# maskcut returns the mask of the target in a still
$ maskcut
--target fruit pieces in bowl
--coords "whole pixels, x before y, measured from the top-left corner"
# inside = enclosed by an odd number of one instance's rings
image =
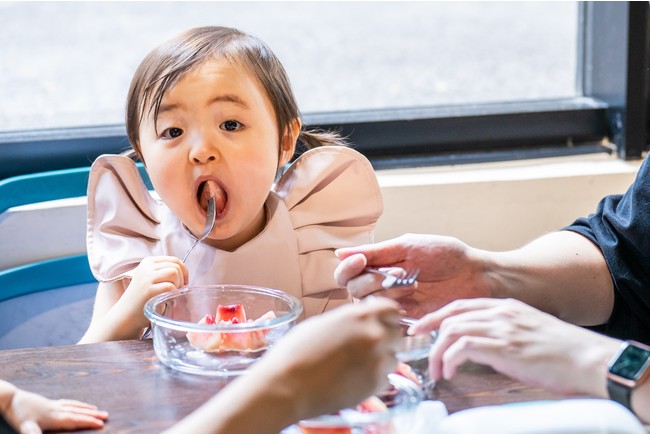
[[[187,338],[191,345],[195,348],[206,352],[217,353],[229,351],[258,351],[267,347],[266,336],[269,330],[261,329],[263,330],[221,332],[217,331],[213,332],[194,331],[186,333]],[[256,323],[276,318],[274,311],[269,311],[258,318],[254,320],[247,319],[244,307],[240,304],[233,304],[229,305],[218,305],[215,315],[206,314],[197,324],[217,325],[218,326]]]
[[[352,428],[349,426],[309,426],[309,422],[300,422],[297,426],[302,434],[352,434]],[[355,406],[355,411],[362,413],[384,413],[388,412],[388,407],[381,399],[376,396],[371,396]],[[390,419],[370,423],[363,427],[363,434],[396,434],[395,427]],[[343,412],[348,411],[343,409]]]
[[[208,285],[183,288],[157,295],[147,302],[144,309],[145,316],[151,321],[153,333],[153,344],[156,356],[163,364],[172,369],[186,373],[217,377],[230,377],[242,374],[293,327],[302,312],[302,306],[299,300],[283,291],[247,285],[232,285]],[[245,308],[246,321],[235,324],[216,324],[220,305],[225,306],[241,304]],[[215,338],[211,343],[203,346],[212,351],[205,351],[192,345],[188,339],[188,333],[207,333],[205,337]],[[220,344],[222,340],[226,341],[235,336],[244,337],[236,346]],[[207,314],[214,316],[215,324],[198,324]],[[259,320],[268,311],[274,312],[275,318]],[[228,320],[226,313],[222,310],[220,319]],[[258,350],[234,350],[234,348],[258,348]],[[237,309],[230,313],[239,319]],[[259,342],[263,338],[264,344]]]
[[[315,434],[394,434],[400,432],[409,432],[413,419],[410,414],[424,398],[421,388],[411,379],[401,373],[388,374],[389,387],[370,397],[353,407],[340,410],[335,414],[322,415],[311,419],[301,421],[291,428],[294,430],[286,433]]]
[[[422,388],[422,383],[419,377],[411,367],[407,364],[403,362],[398,362],[394,373],[403,377],[415,383],[418,387]]]

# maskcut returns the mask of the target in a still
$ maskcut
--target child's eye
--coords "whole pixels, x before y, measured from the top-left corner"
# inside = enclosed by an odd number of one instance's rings
[[[179,128],[173,127],[167,129],[163,131],[162,136],[163,138],[170,139],[176,138],[182,135],[183,134],[183,130]]]
[[[242,128],[243,126],[240,122],[233,120],[228,120],[224,122],[220,125],[220,129],[227,131],[236,131]]]

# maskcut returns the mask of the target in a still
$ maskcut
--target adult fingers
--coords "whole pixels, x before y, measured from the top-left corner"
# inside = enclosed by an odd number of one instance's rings
[[[355,254],[344,259],[339,263],[334,272],[334,276],[337,282],[341,286],[347,286],[350,280],[362,273],[366,265],[366,257],[362,254]]]
[[[486,337],[490,336],[491,326],[490,322],[479,320],[475,321],[459,319],[459,320],[449,324],[445,323],[445,327],[442,327],[429,353],[429,366],[432,379],[437,380],[443,377],[443,368],[445,368],[450,349],[460,341],[469,337]]]
[[[406,247],[404,241],[403,236],[393,239],[371,244],[366,244],[354,247],[348,247],[337,249],[334,254],[342,260],[352,255],[361,253],[367,258],[369,264],[387,265],[396,264],[402,262],[404,258],[404,252]]]
[[[380,295],[379,292],[383,290],[380,282],[384,279],[379,276],[368,273],[365,273],[348,281],[347,288],[351,295],[356,298],[361,299],[370,295]]]
[[[340,285],[345,286],[353,297],[360,299],[372,295],[398,300],[408,295],[412,294],[417,287],[417,281],[411,286],[404,286],[384,288],[383,283],[386,277],[376,273],[364,272],[365,264],[365,258],[361,255],[355,255],[344,260],[339,266],[338,273],[335,270],[335,276]],[[403,275],[404,271],[400,268],[394,268],[391,273],[397,276]]]
[[[478,298],[472,299],[461,299],[453,301],[437,310],[424,316],[414,323],[409,329],[409,334],[424,333],[439,329],[443,321],[466,312],[484,310],[496,307],[503,303],[504,299]]]
[[[399,305],[394,301],[386,298],[378,297],[372,297],[366,299],[361,303],[354,305],[360,312],[364,312],[373,313],[377,315],[387,322],[392,324],[393,323],[398,324],[398,314]]]
[[[396,354],[398,349],[401,336],[401,329],[399,325],[399,305],[392,300],[386,298],[376,297],[370,297],[357,304],[357,309],[360,315],[365,318],[366,323],[370,320],[370,324],[361,325],[369,335],[374,336],[371,340],[373,344],[369,352],[374,354],[374,359],[372,371],[374,372],[374,381],[376,385],[375,391],[387,385],[387,374],[394,371],[397,361]]]
[[[385,298],[371,297],[359,303],[341,308],[341,316],[335,319],[339,323],[343,321],[352,327],[350,337],[371,351],[394,356],[397,350],[401,333],[399,322],[399,305],[395,302]]]
[[[448,380],[454,377],[457,372],[459,366],[468,361],[489,366],[500,372],[503,370],[497,369],[502,363],[507,347],[507,343],[501,340],[480,336],[463,336],[454,343],[445,353],[443,361],[443,368],[442,377]],[[502,372],[508,376],[509,372]]]

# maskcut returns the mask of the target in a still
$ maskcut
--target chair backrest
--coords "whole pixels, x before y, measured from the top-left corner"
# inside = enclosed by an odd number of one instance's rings
[[[84,167],[18,176],[0,180],[0,248],[3,256],[0,266],[0,350],[44,346],[73,344],[81,338],[90,321],[97,286],[97,282],[91,272],[85,250],[85,208],[84,199],[87,193],[87,186],[90,167]],[[20,206],[70,198],[81,198],[76,200],[16,208]],[[152,189],[150,181],[143,167],[139,165],[140,173],[148,188]]]
[[[86,253],[75,255],[58,257],[0,270],[0,302],[8,299],[46,290],[96,281],[90,271]],[[10,208],[35,203],[63,199],[86,196],[89,171],[90,167],[85,167],[22,175],[0,180],[0,216]],[[150,180],[142,164],[138,164],[141,176],[148,188],[152,189]],[[20,250],[20,245],[14,247]]]

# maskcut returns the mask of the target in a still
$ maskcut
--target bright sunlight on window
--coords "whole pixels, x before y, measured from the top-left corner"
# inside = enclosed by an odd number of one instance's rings
[[[233,26],[262,37],[286,66],[303,113],[565,98],[576,95],[578,7],[576,2],[171,2],[0,2],[2,61],[0,112],[0,130],[5,131],[116,124],[123,123],[124,103],[131,76],[140,61],[153,46],[187,28],[205,25]]]

